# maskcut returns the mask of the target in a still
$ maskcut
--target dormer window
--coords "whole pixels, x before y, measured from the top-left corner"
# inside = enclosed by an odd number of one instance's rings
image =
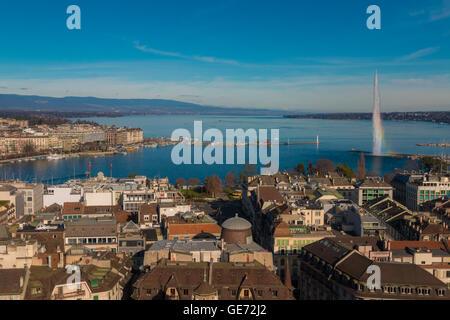
[[[437,289],[437,295],[440,296],[445,296],[445,289]]]

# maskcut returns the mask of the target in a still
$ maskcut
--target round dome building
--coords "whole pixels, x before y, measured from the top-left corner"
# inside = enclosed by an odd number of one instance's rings
[[[249,244],[253,242],[252,233],[252,226],[250,222],[245,219],[240,217],[236,214],[234,218],[230,218],[223,222],[222,226],[222,230],[221,237],[226,243],[243,244]]]

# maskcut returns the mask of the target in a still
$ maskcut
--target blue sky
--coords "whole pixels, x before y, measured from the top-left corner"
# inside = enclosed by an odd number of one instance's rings
[[[407,0],[295,1],[211,0],[207,1],[77,0],[42,0],[38,1],[2,0],[0,4],[0,93],[34,94],[56,96],[90,96],[120,98],[165,98],[216,106],[273,108],[303,111],[371,111],[374,69],[379,69],[383,111],[450,110],[450,0]],[[81,7],[82,30],[66,29],[66,8],[73,3]],[[381,30],[367,30],[366,25],[366,8],[373,3],[381,7]]]

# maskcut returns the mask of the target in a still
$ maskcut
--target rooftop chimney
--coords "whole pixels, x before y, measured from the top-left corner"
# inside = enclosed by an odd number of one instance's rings
[[[213,263],[213,259],[211,256],[210,260],[209,269],[209,285],[212,285],[212,275],[213,275],[212,273],[213,269],[212,271]]]

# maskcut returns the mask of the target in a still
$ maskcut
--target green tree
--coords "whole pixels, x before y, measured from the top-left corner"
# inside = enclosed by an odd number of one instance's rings
[[[296,169],[298,173],[303,175],[305,170],[305,167],[303,163],[298,163],[296,167]]]
[[[345,177],[349,179],[353,178],[355,174],[353,170],[346,164],[348,163],[343,163],[345,164],[338,165],[337,168],[337,172]]]

